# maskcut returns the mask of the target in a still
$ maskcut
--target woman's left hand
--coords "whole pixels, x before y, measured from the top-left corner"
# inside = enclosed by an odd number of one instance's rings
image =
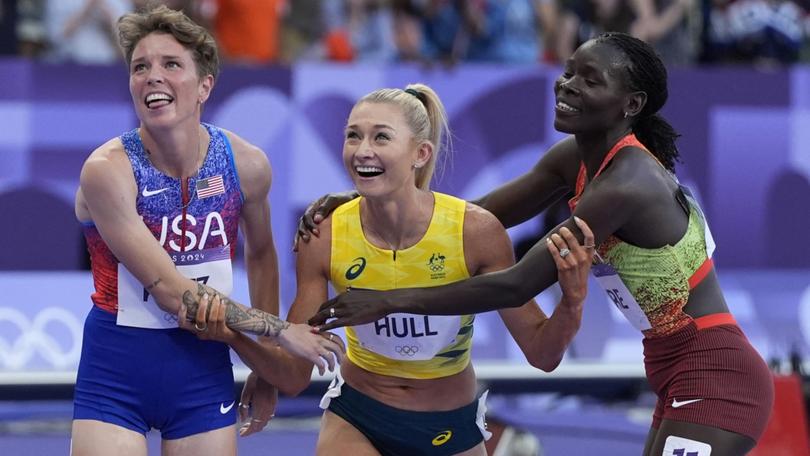
[[[578,217],[574,217],[575,222],[584,235],[584,243],[580,244],[572,232],[566,227],[560,228],[559,232],[551,235],[547,238],[548,249],[557,266],[559,283],[563,294],[563,302],[568,302],[572,304],[582,304],[587,294],[588,276],[592,264],[595,245],[594,234],[586,223]]]
[[[240,398],[238,414],[239,419],[242,424],[239,429],[239,435],[245,437],[262,430],[273,419],[278,400],[278,392],[277,388],[261,379],[255,372],[251,372],[246,379]]]

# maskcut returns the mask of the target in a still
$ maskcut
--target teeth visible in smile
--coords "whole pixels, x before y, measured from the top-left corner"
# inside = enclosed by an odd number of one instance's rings
[[[355,169],[357,173],[360,177],[366,178],[370,178],[378,176],[384,173],[384,169],[379,167],[373,166],[356,166]]]
[[[561,101],[558,101],[556,107],[561,110],[569,112],[579,112],[579,109],[573,107]]]
[[[163,93],[151,93],[146,96],[145,101],[146,104],[149,105],[153,103],[158,102],[164,101],[168,103],[173,101],[173,98],[167,94]]]
[[[381,173],[384,171],[382,168],[370,166],[358,166],[355,168],[358,173]]]

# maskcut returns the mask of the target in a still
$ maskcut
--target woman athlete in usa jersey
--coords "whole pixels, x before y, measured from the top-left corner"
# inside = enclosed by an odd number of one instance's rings
[[[235,455],[236,448],[234,427],[237,407],[233,397],[233,375],[226,344],[200,340],[192,334],[177,328],[176,319],[195,314],[203,296],[216,296],[222,301],[230,326],[257,335],[264,336],[321,367],[333,366],[332,354],[341,354],[341,346],[315,333],[306,324],[292,324],[276,317],[278,285],[276,255],[270,228],[268,197],[271,175],[266,154],[234,134],[200,122],[201,110],[212,90],[218,70],[217,48],[211,36],[181,13],[160,7],[152,10],[123,16],[118,23],[119,35],[129,71],[129,86],[140,127],[95,149],[83,166],[75,206],[77,218],[83,223],[90,250],[95,288],[92,309],[87,317],[75,393],[71,451],[74,456],[146,455],[145,432],[154,427],[162,432],[164,453],[170,456],[195,455]],[[239,223],[243,229],[253,309],[227,299],[231,284],[231,260]],[[275,391],[256,389],[253,397],[272,412]],[[207,329],[203,322],[195,322],[193,332],[204,333]]]

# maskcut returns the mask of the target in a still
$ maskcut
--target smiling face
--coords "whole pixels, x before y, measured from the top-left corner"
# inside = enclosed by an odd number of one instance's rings
[[[609,130],[622,122],[625,112],[633,111],[632,103],[625,82],[625,57],[622,52],[607,44],[590,41],[582,45],[565,64],[564,72],[557,80],[555,84],[556,105],[554,127],[559,131],[572,134],[580,134],[597,133]]]
[[[207,100],[213,83],[213,76],[209,75],[200,78],[190,50],[186,48],[171,35],[163,33],[151,33],[140,40],[134,48],[130,65],[130,91],[138,117],[144,125],[153,127],[172,126],[189,119],[198,124],[201,111],[201,104]]]
[[[346,129],[343,150],[343,158],[344,164],[359,193],[366,197],[377,197],[394,193],[403,190],[416,189],[414,166],[421,167],[429,160],[431,152],[430,147],[424,143],[417,143],[400,107],[390,103],[378,103],[362,102],[354,107],[349,117]]]

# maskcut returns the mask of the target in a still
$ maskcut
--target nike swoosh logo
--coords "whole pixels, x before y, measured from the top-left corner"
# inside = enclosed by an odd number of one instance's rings
[[[224,403],[221,403],[220,408],[220,412],[221,414],[225,414],[229,412],[233,407],[235,403],[235,401],[234,400],[231,404],[226,407]]]
[[[671,403],[672,408],[677,408],[690,404],[704,400],[701,397],[700,399],[696,399],[681,401],[676,400],[678,399],[673,399],[672,404]]]
[[[164,188],[155,190],[149,190],[145,187],[142,192],[142,196],[144,197],[148,197],[156,195],[165,191],[169,189],[168,188]]]

